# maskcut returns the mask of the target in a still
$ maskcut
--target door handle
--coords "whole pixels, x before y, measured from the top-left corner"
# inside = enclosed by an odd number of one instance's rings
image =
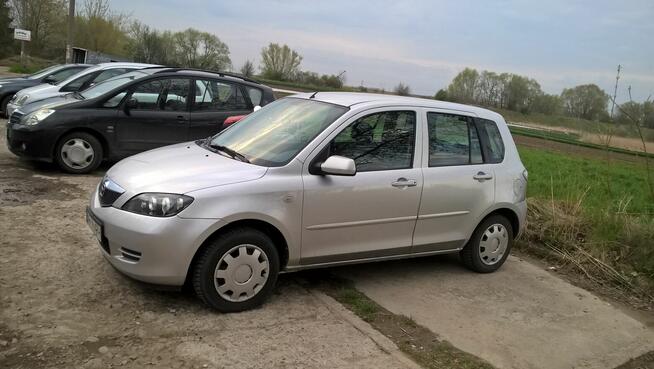
[[[486,180],[489,180],[493,178],[492,174],[481,171],[480,171],[475,175],[474,174],[473,179],[482,182]]]
[[[412,179],[408,179],[401,177],[391,183],[392,186],[395,187],[401,188],[408,187],[413,187],[417,185],[417,181]]]
[[[186,118],[186,117],[182,115],[178,115],[177,117],[177,121],[180,123],[185,123],[187,119]]]

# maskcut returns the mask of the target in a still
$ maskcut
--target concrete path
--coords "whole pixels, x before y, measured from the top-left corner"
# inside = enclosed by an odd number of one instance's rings
[[[354,281],[358,289],[393,313],[408,316],[459,348],[483,358],[499,368],[613,368],[634,357],[654,349],[654,333],[642,324],[589,292],[571,285],[539,267],[515,257],[510,257],[505,265],[496,273],[483,275],[470,272],[460,266],[455,258],[441,257],[371,264],[337,269],[338,274]]]

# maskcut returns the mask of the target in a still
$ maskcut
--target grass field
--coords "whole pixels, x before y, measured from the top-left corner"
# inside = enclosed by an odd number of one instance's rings
[[[590,278],[602,283],[611,283],[623,287],[630,293],[638,293],[651,298],[654,292],[654,249],[651,244],[654,239],[654,199],[648,183],[646,165],[638,163],[608,162],[602,159],[602,152],[598,151],[598,159],[582,158],[540,149],[520,147],[519,151],[523,162],[529,171],[528,197],[529,203],[528,229],[525,235],[528,242],[523,242],[522,246],[533,250],[537,248],[557,256],[564,263],[572,263]],[[650,175],[654,180],[654,174],[650,168]]]

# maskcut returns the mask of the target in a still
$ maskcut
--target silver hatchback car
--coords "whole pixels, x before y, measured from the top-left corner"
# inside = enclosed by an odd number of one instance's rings
[[[133,278],[155,284],[181,286],[188,282],[205,303],[223,312],[241,311],[261,304],[271,294],[279,273],[310,268],[458,252],[464,265],[477,272],[493,272],[502,265],[525,222],[527,174],[503,117],[493,112],[475,107],[432,100],[385,95],[322,92],[294,95],[268,105],[214,136],[203,140],[164,147],[126,158],[111,168],[91,197],[86,219],[101,244],[103,255],[116,269]]]

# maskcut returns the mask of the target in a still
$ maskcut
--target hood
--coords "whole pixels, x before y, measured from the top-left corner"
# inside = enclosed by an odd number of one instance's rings
[[[52,91],[53,92],[58,91],[59,87],[59,86],[48,84],[41,84],[39,85],[27,88],[21,90],[16,94],[19,96],[27,95],[31,95],[48,91]]]
[[[145,192],[158,192],[182,194],[205,188],[255,180],[262,177],[266,173],[267,168],[242,162],[205,149],[192,142],[188,142],[156,149],[132,156],[121,161],[115,165],[107,172],[107,176],[132,196]]]
[[[0,84],[4,84],[18,82],[23,82],[27,80],[25,77],[7,77],[3,78],[0,78]]]
[[[19,108],[20,112],[27,114],[42,108],[55,108],[70,104],[77,102],[84,101],[76,99],[72,94],[67,94],[65,95],[60,95],[33,101],[31,101],[24,105]]]

